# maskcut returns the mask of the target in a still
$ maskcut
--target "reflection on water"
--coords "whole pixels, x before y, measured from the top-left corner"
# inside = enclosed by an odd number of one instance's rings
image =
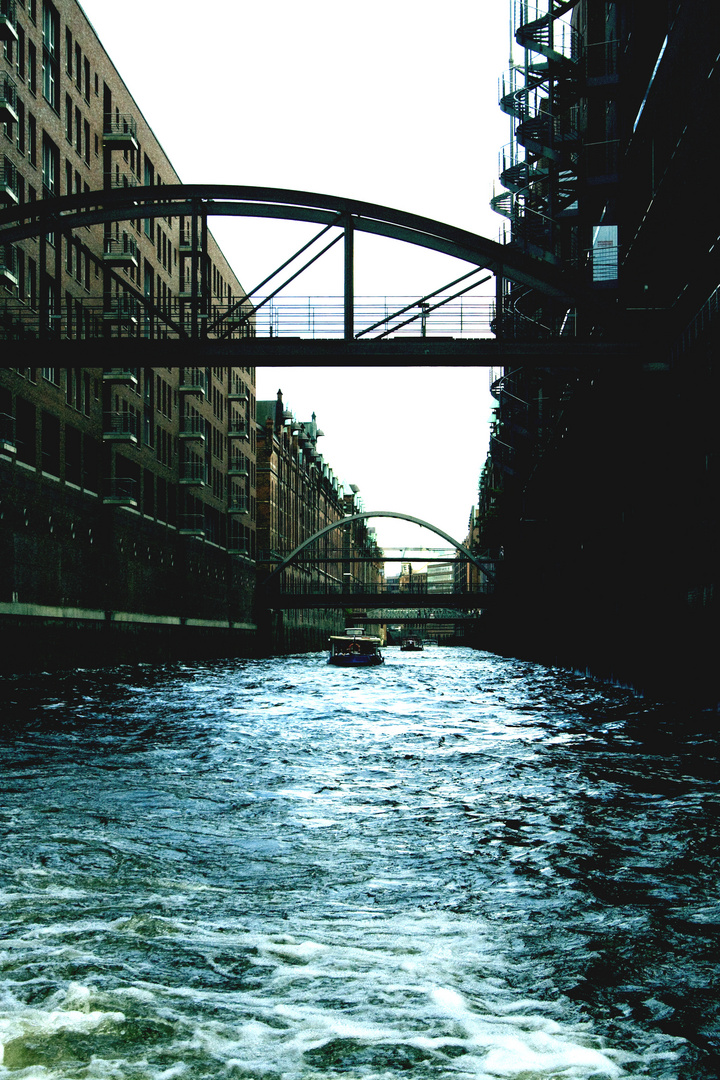
[[[716,958],[720,922],[716,717],[686,716],[584,678],[469,650],[434,648],[418,654],[387,650],[385,666],[364,672],[329,668],[319,655],[2,681],[0,834],[2,839],[0,974],[0,1076],[49,1080],[158,1080],[169,1077],[382,1080],[393,1077],[546,1080],[633,1076],[664,1080],[710,1080],[720,1074]]]

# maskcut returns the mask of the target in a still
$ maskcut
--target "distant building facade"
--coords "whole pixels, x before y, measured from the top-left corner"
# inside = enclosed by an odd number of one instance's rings
[[[257,506],[258,578],[260,585],[285,557],[320,531],[358,513],[357,488],[346,491],[320,453],[316,442],[324,433],[318,429],[315,415],[308,421],[298,421],[283,400],[282,391],[278,391],[277,399],[257,403]],[[381,556],[371,530],[364,521],[352,521],[340,528],[330,530],[310,547],[305,558],[300,556],[283,571],[283,589],[301,592],[336,590],[379,580],[382,574]],[[277,643],[284,647],[325,646],[327,634],[343,629],[350,613],[339,608],[330,612],[290,609],[277,618],[272,632]]]

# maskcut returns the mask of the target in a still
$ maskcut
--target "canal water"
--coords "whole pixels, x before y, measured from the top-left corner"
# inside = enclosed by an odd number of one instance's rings
[[[717,717],[650,702],[584,677],[467,649],[429,648],[418,654],[387,649],[385,666],[367,672],[328,668],[321,653],[278,659],[7,678],[0,683],[0,829],[2,857],[0,884],[0,1076],[29,1080],[239,1080],[386,1080],[400,1076],[462,1080],[582,1080],[639,1076],[659,1080],[709,1080],[719,1075],[718,968],[720,913]]]

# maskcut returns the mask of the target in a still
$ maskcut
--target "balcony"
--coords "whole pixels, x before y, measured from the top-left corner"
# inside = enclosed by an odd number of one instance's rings
[[[17,205],[19,202],[17,172],[15,165],[6,158],[4,162],[0,162],[0,204],[11,205]]]
[[[17,286],[19,282],[17,267],[17,258],[15,246],[7,244],[0,244],[0,283],[12,286]]]
[[[238,378],[232,378],[230,388],[228,395],[228,401],[231,402],[247,403],[249,399],[247,388]]]
[[[18,122],[17,93],[16,86],[14,82],[6,72],[0,75],[0,123],[10,124]]]
[[[103,442],[118,442],[133,445],[138,445],[138,419],[135,413],[126,412],[105,413],[103,431]]]
[[[192,459],[181,462],[180,469],[179,484],[187,486],[205,487],[207,481],[207,469],[204,461],[197,459]]]
[[[206,538],[206,529],[204,516],[201,514],[194,514],[187,513],[179,515],[178,524],[178,533],[183,536],[204,539]]]
[[[136,391],[138,384],[138,369],[130,369],[110,368],[103,370],[103,382],[113,385],[124,385]]]
[[[110,307],[103,311],[103,320],[107,323],[113,323],[126,328],[133,329],[137,327],[138,317],[138,304],[134,297],[128,296],[119,296],[110,302]]]
[[[192,238],[192,227],[186,224],[180,231],[178,247],[179,252],[186,255],[191,254],[193,249]]]
[[[137,177],[132,175],[128,176],[125,172],[121,174],[113,176],[110,180],[109,187],[113,190],[131,189],[140,186],[140,182]]]
[[[235,457],[230,460],[228,471],[228,475],[238,477],[247,477],[248,473],[247,460],[243,457]]]
[[[13,456],[17,453],[17,449],[15,431],[15,418],[7,414],[0,414],[0,453]]]
[[[183,415],[180,419],[180,425],[179,436],[181,439],[205,442],[206,436],[206,423],[204,419],[197,415]]]
[[[18,38],[16,14],[16,4],[15,0],[0,0],[0,41],[9,42],[17,42]]]
[[[232,419],[229,424],[228,429],[228,438],[233,439],[240,439],[249,440],[249,423],[247,420],[239,419]]]
[[[103,145],[113,150],[133,150],[138,151],[139,147],[136,122],[132,116],[120,116],[106,122],[103,137]]]
[[[137,490],[137,482],[134,478],[120,477],[113,477],[104,481],[103,505],[122,506],[136,509],[138,505]]]
[[[106,238],[104,242],[103,262],[107,265],[118,267],[138,267],[137,245],[134,238],[124,233],[121,238]]]
[[[228,544],[228,552],[230,555],[248,558],[250,557],[250,548],[248,543],[243,540],[237,540],[231,539]]]
[[[236,495],[232,495],[229,500],[228,513],[232,515],[245,515],[249,514],[249,499],[247,495],[243,494]]]
[[[180,375],[179,392],[185,394],[196,394],[205,398],[207,391],[207,379],[204,369],[196,368],[181,368]]]

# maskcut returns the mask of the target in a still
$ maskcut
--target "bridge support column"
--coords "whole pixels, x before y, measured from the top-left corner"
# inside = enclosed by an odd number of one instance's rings
[[[354,338],[354,228],[352,214],[346,214],[344,222],[344,339],[351,342]]]

